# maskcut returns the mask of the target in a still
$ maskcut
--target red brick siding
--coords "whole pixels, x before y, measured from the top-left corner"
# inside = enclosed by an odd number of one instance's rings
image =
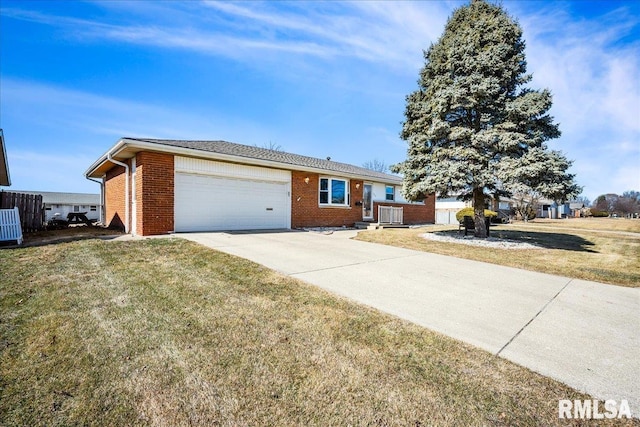
[[[418,204],[396,203],[390,202],[374,201],[374,222],[377,222],[378,218],[378,205],[386,206],[403,207],[403,224],[414,224],[435,223],[435,198],[432,194],[425,198],[424,204]]]
[[[291,228],[322,226],[353,226],[355,222],[362,220],[362,206],[356,206],[356,202],[361,202],[363,194],[363,181],[354,179],[348,180],[350,184],[350,207],[319,207],[319,183],[320,175],[315,173],[292,171],[291,194]],[[309,182],[304,181],[308,176]]]
[[[174,230],[174,156],[169,154],[150,152],[137,152],[136,159],[136,172],[137,234],[145,236],[150,235],[165,234]]]
[[[105,198],[105,222],[109,227],[124,230],[125,214],[125,186],[126,182],[125,175],[125,168],[121,166],[115,166],[107,171],[104,184]]]
[[[149,235],[164,234],[174,230],[174,156],[170,154],[147,152],[139,152],[136,156],[136,230],[139,235]],[[353,226],[355,222],[362,221],[362,210],[363,180],[350,179],[350,205],[346,207],[320,207],[319,202],[319,174],[297,171],[292,171],[291,194],[291,228],[322,226]],[[125,218],[125,178],[124,167],[115,166],[107,172],[105,182],[105,220],[108,225],[123,229]],[[404,224],[431,223],[435,222],[435,196],[428,196],[423,204],[410,204],[374,202],[374,220],[377,220],[377,209],[378,205],[403,207]],[[309,182],[305,183],[305,178],[309,178]]]

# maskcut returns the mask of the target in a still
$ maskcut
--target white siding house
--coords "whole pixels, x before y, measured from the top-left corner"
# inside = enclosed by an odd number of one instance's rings
[[[455,197],[450,197],[448,198],[436,198],[435,206],[436,224],[458,224],[456,217],[456,213],[463,208],[472,206],[471,202],[466,202],[459,200]]]
[[[42,195],[45,215],[45,221],[49,221],[57,212],[62,219],[66,219],[68,213],[75,212],[84,212],[89,220],[101,221],[100,215],[101,209],[101,205],[100,194],[79,193],[46,192],[30,191],[16,191],[21,193]]]

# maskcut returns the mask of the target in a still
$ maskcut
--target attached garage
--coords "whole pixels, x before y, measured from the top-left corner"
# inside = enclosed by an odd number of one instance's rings
[[[232,230],[285,229],[290,227],[290,195],[291,175],[290,171],[242,165],[175,156],[175,200],[174,204],[175,214],[175,232]]]

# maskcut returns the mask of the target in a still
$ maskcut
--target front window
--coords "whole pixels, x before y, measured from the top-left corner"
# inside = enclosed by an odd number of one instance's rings
[[[386,200],[389,201],[394,201],[395,199],[395,187],[393,186],[386,186]]]
[[[328,204],[329,202],[329,180],[323,177],[320,181],[320,204]]]
[[[319,203],[322,205],[336,205],[345,206],[349,205],[349,196],[348,181],[343,179],[331,178],[320,178],[319,197]]]

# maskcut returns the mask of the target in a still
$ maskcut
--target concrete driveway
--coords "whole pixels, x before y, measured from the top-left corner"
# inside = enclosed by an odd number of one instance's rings
[[[608,285],[382,245],[351,240],[356,231],[339,231],[329,235],[307,232],[227,233],[185,233],[178,236],[218,250],[251,260],[288,275],[474,345],[602,399],[627,400],[635,417],[640,413],[640,289]]]

